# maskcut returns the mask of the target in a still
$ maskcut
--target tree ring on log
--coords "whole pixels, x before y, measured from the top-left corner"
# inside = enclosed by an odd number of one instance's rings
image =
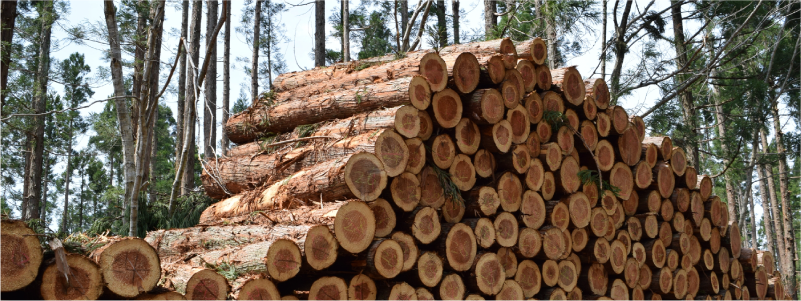
[[[517,272],[514,277],[514,280],[517,281],[523,291],[523,297],[530,298],[539,293],[541,286],[542,279],[538,265],[533,260],[522,260],[518,266]]]
[[[470,158],[464,154],[457,154],[449,169],[449,173],[454,184],[462,191],[470,190],[476,183],[475,169]]]
[[[498,181],[497,191],[499,196],[502,209],[507,212],[515,212],[519,210],[522,200],[523,189],[522,184],[517,176],[511,172],[507,172],[502,175]]]
[[[157,283],[161,275],[160,261],[155,249],[142,239],[136,238],[127,238],[111,244],[101,250],[96,251],[99,255],[96,260],[101,268],[104,280],[111,291],[121,296],[130,297],[136,296],[142,291],[150,291]]]
[[[494,253],[483,253],[476,259],[475,268],[476,285],[481,292],[488,295],[494,295],[501,291],[506,274],[497,255]]]
[[[376,228],[375,224],[376,222],[375,217],[371,209],[366,203],[357,201],[351,201],[339,208],[334,222],[335,235],[341,247],[351,253],[358,253],[368,248],[374,237]]]
[[[481,137],[478,126],[468,118],[462,118],[456,127],[455,131],[456,135],[456,139],[457,145],[462,154],[472,155],[475,154],[478,149],[480,145],[480,141]]]
[[[269,248],[267,254],[265,257],[268,275],[269,274],[273,280],[280,282],[285,281],[294,277],[299,273],[302,261],[302,255],[298,246],[294,241],[287,239],[277,239]]]
[[[413,174],[409,172],[404,172],[393,179],[390,188],[390,192],[393,202],[401,209],[406,212],[412,211],[419,204],[421,197],[421,187],[418,178]]]
[[[430,85],[430,89],[434,92],[442,91],[447,86],[448,78],[447,67],[445,61],[440,56],[440,55],[434,52],[431,52],[424,55],[421,59],[419,73],[424,76]]]
[[[349,300],[375,300],[377,294],[377,290],[375,282],[371,278],[367,276],[362,274],[358,274],[351,279],[347,289],[347,293]],[[320,297],[319,293],[317,296]]]
[[[246,282],[239,291],[238,300],[277,300],[281,298],[280,294],[277,288],[271,280],[267,279],[251,279]]]
[[[396,223],[396,217],[392,207],[389,202],[381,198],[379,198],[369,204],[372,211],[376,220],[376,224],[375,237],[385,237],[389,235],[395,227]]]
[[[448,169],[452,164],[455,158],[456,153],[456,148],[449,134],[442,134],[437,136],[436,136],[431,144],[431,152],[433,161],[438,168],[443,169]]]
[[[418,136],[420,131],[420,118],[418,112],[420,111],[415,107],[406,105],[401,107],[396,113],[395,120],[395,124],[394,128],[398,133],[407,138],[412,138]]]
[[[539,158],[532,158],[528,169],[526,175],[525,181],[528,188],[533,191],[539,191],[543,185],[544,175],[545,171],[541,161]]]
[[[313,282],[309,292],[309,300],[344,300],[348,298],[349,287],[341,277],[322,277]]]
[[[332,265],[337,260],[337,251],[339,247],[335,237],[331,232],[328,226],[324,225],[317,225],[312,227],[308,230],[304,244],[305,257],[310,266],[316,270],[322,270]]]
[[[421,192],[420,205],[423,206],[427,206],[435,208],[439,208],[445,203],[444,191],[439,180],[438,176],[433,167],[428,166],[423,169],[419,175]]]
[[[412,230],[413,236],[418,239],[421,243],[426,244],[430,243],[436,239],[439,236],[441,229],[439,218],[435,209],[430,207],[422,207],[415,215]]]
[[[545,213],[546,211],[544,202],[541,196],[535,191],[531,190],[527,190],[523,195],[520,208],[521,216],[521,220],[526,227],[535,229],[539,229],[544,223],[546,218]]]
[[[412,77],[412,79],[409,84],[409,93],[411,104],[419,110],[426,110],[431,102],[432,92],[430,87],[425,77],[423,76],[417,75]]]
[[[417,269],[419,278],[422,284],[428,287],[435,287],[441,280],[443,273],[443,266],[442,259],[434,252],[429,251],[422,254],[417,262]]]
[[[389,177],[393,177],[397,176],[403,172],[407,166],[409,155],[409,151],[403,138],[392,130],[384,130],[378,137],[375,143],[375,150],[376,156],[383,164],[384,170]]]
[[[523,106],[518,106],[514,108],[507,111],[507,121],[510,123],[512,131],[512,143],[517,144],[521,144],[525,142],[529,135],[530,131],[530,123],[528,119],[528,114],[526,110]]]
[[[470,93],[478,86],[479,80],[480,66],[474,54],[467,52],[463,52],[457,56],[452,69],[452,77],[456,87],[461,93]]]
[[[542,246],[542,239],[539,233],[536,229],[530,228],[523,228],[519,233],[518,238],[517,249],[520,255],[526,258],[532,258],[538,254]]]
[[[376,200],[386,186],[387,176],[383,163],[374,155],[369,153],[359,153],[350,157],[345,168],[345,181],[351,192],[357,197],[366,201]]]
[[[100,269],[92,260],[84,256],[75,254],[66,254],[66,263],[69,267],[70,271],[69,280],[69,284],[61,271],[58,271],[57,263],[50,264],[44,271],[42,275],[42,285],[40,288],[40,292],[45,300],[73,300],[80,299],[95,300],[101,295],[104,286]]]
[[[537,92],[532,92],[527,95],[524,99],[524,104],[526,111],[528,115],[529,122],[532,124],[538,124],[542,119],[544,110],[541,98]]]
[[[480,177],[485,178],[490,177],[493,173],[495,169],[495,161],[494,157],[491,152],[483,149],[479,149],[475,154],[473,163],[476,173]]]
[[[0,241],[2,264],[2,275],[0,275],[0,283],[3,292],[18,290],[28,285],[36,279],[42,260],[42,249],[38,238],[34,236],[35,232],[28,227],[23,221],[17,220],[3,220]]]
[[[445,300],[459,300],[463,299],[465,291],[465,287],[462,278],[457,274],[448,274],[443,278],[439,289],[440,299]]]
[[[208,269],[203,269],[193,274],[187,283],[185,297],[189,300],[223,300],[227,297],[230,287],[226,279],[214,270]]]
[[[535,66],[528,60],[522,59],[518,59],[516,69],[520,74],[524,84],[525,92],[532,92],[537,85],[537,79],[535,76]]]
[[[430,116],[427,111],[418,111],[420,125],[420,129],[418,137],[423,140],[428,140],[432,134],[434,129],[433,122]]]
[[[447,235],[446,241],[446,256],[449,266],[457,271],[466,271],[471,267],[477,251],[477,247],[475,237],[471,228],[463,223],[456,223],[450,230]]]
[[[540,64],[536,66],[535,71],[537,78],[537,83],[538,87],[542,90],[547,91],[551,89],[552,82],[552,78],[550,70],[546,65]]]
[[[432,107],[435,119],[438,124],[444,128],[454,128],[458,123],[462,116],[462,111],[463,109],[461,99],[458,93],[450,89],[446,89],[433,95]]]

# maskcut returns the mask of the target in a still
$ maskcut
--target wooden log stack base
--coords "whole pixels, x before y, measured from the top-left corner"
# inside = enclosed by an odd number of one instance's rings
[[[24,223],[2,220],[2,290],[5,296],[53,299],[98,299],[104,291],[114,298],[398,300],[468,299],[473,300],[578,299],[789,299],[772,253],[742,248],[739,225],[728,214],[728,204],[713,194],[713,180],[689,165],[684,149],[674,146],[670,137],[648,137],[644,120],[609,102],[614,98],[603,78],[583,79],[575,66],[551,70],[546,63],[546,41],[539,38],[519,43],[501,39],[410,52],[403,58],[385,56],[279,75],[274,81],[275,91],[228,120],[223,129],[236,146],[228,155],[210,162],[202,178],[206,194],[221,201],[206,209],[199,227],[153,231],[145,238],[107,238],[89,254],[66,254],[71,273],[69,284],[52,259],[45,262],[39,240]]]

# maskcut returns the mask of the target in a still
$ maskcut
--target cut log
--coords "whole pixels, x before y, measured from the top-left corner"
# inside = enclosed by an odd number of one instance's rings
[[[677,185],[688,188],[692,190],[697,188],[698,178],[697,172],[695,168],[691,166],[686,166],[683,176],[677,176],[676,181]],[[675,165],[673,168],[676,169]]]
[[[662,241],[663,244],[667,246],[668,245],[672,244],[673,231],[669,222],[662,222],[659,226],[659,230],[658,239]]]
[[[676,270],[679,265],[680,260],[680,256],[678,252],[672,249],[666,249],[666,256],[665,265],[668,269],[672,271]]]
[[[475,188],[462,194],[463,197],[466,203],[466,213],[470,216],[494,216],[500,204],[500,199],[495,189],[488,186],[483,186],[481,187]]]
[[[539,229],[544,223],[546,219],[546,213],[545,204],[541,196],[536,191],[528,190],[523,193],[520,209],[521,214],[519,218],[520,222],[528,228]]]
[[[202,269],[192,274],[186,286],[186,292],[185,297],[189,300],[225,300],[230,290],[230,287],[226,279],[215,271],[210,269]]]
[[[612,127],[610,133],[612,135],[619,135],[623,134],[625,130],[629,127],[629,119],[628,115],[625,110],[620,106],[609,106],[606,111],[606,114],[609,116]],[[636,129],[635,134],[636,136]]]
[[[572,291],[576,287],[578,280],[578,274],[575,266],[573,262],[566,260],[558,263],[559,274],[557,283],[559,287],[567,291]]]
[[[553,260],[546,260],[542,265],[542,270],[541,274],[543,282],[546,286],[552,287],[557,285],[559,278],[559,267],[557,262]]]
[[[512,147],[511,151],[507,154],[501,154],[498,158],[497,163],[500,170],[507,170],[512,171],[518,174],[526,174],[529,168],[530,164],[530,159],[528,147],[524,144],[519,144]]]
[[[479,85],[491,85],[500,83],[504,79],[506,70],[503,59],[503,55],[494,55],[490,56],[482,56],[478,58],[478,60],[480,67],[480,72]]]
[[[512,76],[511,80],[505,80],[499,85],[498,89],[502,96],[503,101],[505,108],[515,108],[519,106],[519,99],[517,98],[520,94],[514,80],[516,79]],[[506,78],[508,78],[511,76],[507,73]]]
[[[540,94],[540,97],[542,100],[544,112],[550,112],[548,111],[556,112],[562,114],[564,113],[565,109],[564,101],[562,97],[557,93],[553,91],[547,91]]]
[[[408,172],[404,172],[397,177],[393,178],[390,188],[391,199],[397,207],[406,212],[412,211],[418,204],[421,198],[421,187],[418,178],[413,174]]]
[[[545,171],[541,159],[532,157],[530,163],[529,167],[526,173],[525,178],[526,186],[531,190],[535,191],[539,191],[543,184],[544,175]]]
[[[309,300],[344,300],[348,298],[349,287],[341,277],[328,276],[326,277],[322,277],[313,282],[309,291]]]
[[[518,239],[518,234],[519,228],[517,220],[514,215],[508,212],[500,212],[492,223],[495,229],[496,236],[496,240],[499,245],[506,247],[512,247],[517,243]]]
[[[491,176],[494,174],[496,167],[496,162],[494,157],[492,153],[484,149],[479,149],[476,153],[473,160],[473,164],[476,171],[476,173],[479,177],[486,178]]]
[[[567,101],[576,106],[581,105],[584,100],[586,93],[586,87],[582,80],[582,77],[574,65],[570,67],[568,67],[551,70],[552,81],[553,85],[559,87],[564,94]]]
[[[655,272],[652,278],[653,279],[650,286],[650,289],[658,293],[662,294],[666,294],[670,293],[673,287],[673,275],[672,271],[668,268],[664,267]]]
[[[630,288],[634,288],[638,285],[639,279],[640,270],[636,258],[629,257],[626,262],[623,273],[624,277],[625,284]]]
[[[437,92],[444,90],[448,83],[448,72],[446,63],[440,55],[433,52],[429,52],[424,55],[419,60],[418,74],[420,74],[424,76],[428,82],[432,91]]]
[[[679,147],[674,147],[671,152],[670,156],[671,168],[676,176],[683,176],[685,172],[687,166],[687,162],[686,155],[683,149]]]
[[[31,229],[21,220],[7,220],[3,219],[1,223],[2,241],[0,241],[2,262],[0,266],[2,273],[0,277],[2,286],[2,292],[8,292],[18,290],[27,286],[35,280],[39,272],[39,268],[42,262],[43,257],[42,248],[35,232]]]
[[[428,251],[421,255],[417,262],[417,272],[420,282],[427,287],[435,287],[441,280],[443,273],[443,262],[440,256],[436,252]]]
[[[463,299],[466,291],[466,288],[462,279],[458,274],[451,273],[443,277],[438,290],[440,299],[445,300],[459,300]]]
[[[302,171],[293,175],[286,184],[282,183],[278,188],[294,188],[291,183],[293,179],[304,178],[308,175],[313,176],[325,175],[330,179],[328,183],[336,183],[337,185],[327,187],[329,191],[338,186],[342,186],[340,182],[345,182],[351,193],[361,199],[367,201],[375,200],[386,186],[387,178],[388,174],[385,169],[384,163],[380,161],[379,157],[368,153],[358,153],[348,158],[343,172],[344,181],[333,181],[335,176],[342,167],[341,161],[329,161],[329,164],[322,163],[311,169],[306,173]],[[408,148],[403,152],[406,145],[403,140],[397,141],[389,137],[386,142],[382,144],[381,148],[385,147],[389,150],[395,150],[400,149],[401,152],[408,154]],[[389,161],[396,164],[398,166],[390,166],[390,168],[401,166],[400,162],[403,162],[407,160],[395,160],[388,156]],[[391,151],[382,152],[389,156],[391,155]],[[281,202],[276,202],[273,199],[273,203],[284,204]],[[276,191],[276,196],[282,195]],[[403,163],[401,171],[405,168]],[[408,159],[408,155],[404,156]]]
[[[647,163],[650,168],[654,168],[657,163],[658,151],[659,153],[658,149],[655,144],[651,143],[643,143],[642,146],[642,156],[643,160]]]
[[[525,143],[530,133],[530,123],[528,118],[528,114],[524,106],[518,106],[515,108],[507,110],[507,120],[510,124],[512,129],[512,142],[515,144],[520,144]]]
[[[503,286],[506,274],[498,257],[495,253],[487,252],[485,253],[477,254],[475,262],[471,268],[471,273],[467,276],[469,286],[474,289],[479,291],[484,294],[491,295],[497,294]]]
[[[516,275],[518,271],[518,263],[517,258],[514,252],[510,248],[504,247],[499,247],[497,253],[498,256],[503,266],[506,273],[506,278],[510,278]]]
[[[472,92],[478,85],[480,77],[480,65],[475,55],[469,52],[463,52],[444,55],[441,57],[445,62],[447,67],[449,83],[455,87],[460,92],[464,94]]]
[[[456,147],[450,135],[446,134],[441,134],[436,136],[430,144],[431,154],[432,160],[437,167],[441,169],[446,170],[451,166],[455,158],[457,152]]]
[[[141,292],[149,291],[153,289],[161,276],[160,260],[156,250],[143,239],[135,238],[120,238],[111,239],[105,246],[93,251],[90,257],[100,266],[100,270],[103,275],[103,280],[110,291],[120,296],[127,297],[135,297]],[[227,291],[221,296],[225,297]]]
[[[395,125],[395,129],[398,133],[407,138],[411,138],[419,136],[420,126],[420,118],[418,112],[420,111],[414,107],[409,105],[405,105],[398,110],[396,114]]]
[[[590,229],[595,237],[603,237],[608,231],[607,227],[608,225],[608,216],[605,211],[601,208],[593,208],[591,212]]]
[[[602,263],[595,263],[590,265],[588,269],[586,274],[583,273],[579,275],[579,287],[592,293],[596,295],[605,295],[609,284],[607,272],[604,267]]]
[[[614,164],[607,177],[611,185],[618,188],[619,190],[617,194],[619,198],[623,200],[627,200],[631,196],[634,184],[633,177],[631,170],[627,165],[620,162]]]
[[[536,229],[530,228],[524,228],[519,231],[517,246],[515,246],[514,251],[522,257],[525,258],[532,258],[538,254],[541,249],[542,245],[542,239],[539,233]]]
[[[538,37],[531,40],[527,41],[521,43],[516,46],[516,50],[519,58],[524,59],[531,60],[535,64],[539,65],[543,65],[547,56],[547,47],[545,43],[541,38]],[[527,298],[531,298],[528,295]]]
[[[562,153],[557,143],[553,142],[541,144],[541,148],[539,158],[542,161],[548,166],[548,171],[557,171],[560,167],[562,163]]]
[[[573,151],[575,146],[573,145],[575,144],[573,136],[573,131],[567,126],[562,126],[557,130],[556,135],[551,136],[551,141],[556,142],[564,154],[571,154]]]
[[[426,153],[424,145],[422,139],[418,138],[413,138],[404,140],[409,151],[409,157],[407,161],[407,165],[405,171],[413,174],[417,174],[421,171],[425,164],[425,157]]]
[[[360,274],[355,276],[351,279],[347,289],[347,293],[349,300],[375,300],[377,294],[377,290],[375,282],[369,277],[365,275]],[[319,293],[318,292],[318,297],[321,297]]]
[[[643,247],[645,248],[646,256],[646,263],[649,267],[656,268],[661,268],[665,265],[667,258],[667,252],[664,245],[661,240],[657,239],[652,240],[643,242]]]
[[[69,269],[68,279],[65,276],[66,271],[61,271],[55,259],[49,261],[44,269],[42,273],[40,291],[42,298],[46,300],[75,300],[79,299],[94,300],[98,299],[103,291],[104,284],[100,269],[97,264],[90,259],[84,256],[76,254],[66,254],[64,263]],[[4,232],[3,236],[9,235]]]
[[[511,82],[514,86],[517,93],[515,99],[515,104],[512,106],[507,106],[507,108],[511,109],[516,107],[525,95],[526,91],[525,86],[522,75],[515,69],[511,69],[511,71],[508,67],[505,76],[504,82]]]
[[[512,144],[512,128],[510,123],[505,120],[501,120],[501,121],[491,126],[485,126],[480,128],[481,136],[481,144],[483,148],[495,153],[504,153],[508,152]]]
[[[598,135],[596,127],[590,120],[585,120],[580,123],[579,129],[580,139],[575,140],[575,148],[580,152],[592,152],[595,150],[598,143]]]
[[[626,230],[629,236],[632,241],[640,241],[642,237],[643,230],[642,229],[642,225],[639,219],[635,216],[631,216],[626,220],[626,224],[627,228]]]
[[[335,237],[331,232],[328,226],[324,225],[317,225],[310,228],[307,233],[304,245],[305,256],[302,256],[311,267],[316,270],[322,270],[331,266],[337,260],[337,251],[339,247]]]
[[[602,171],[610,171],[613,167],[615,163],[615,154],[614,149],[609,141],[605,140],[600,140],[597,144],[594,153],[594,161],[597,165],[598,169]]]
[[[522,300],[524,297],[523,291],[520,285],[516,281],[511,279],[507,279],[504,283],[502,288],[500,292],[496,295],[496,300]]]
[[[373,279],[391,279],[398,275],[401,271],[403,266],[403,251],[398,243],[391,239],[376,239],[364,253],[360,254],[357,260],[351,263],[352,268],[362,272]]]
[[[547,122],[539,122],[536,127],[535,132],[537,133],[539,141],[544,142],[550,141],[551,136],[552,134],[552,130],[551,125]]]
[[[671,221],[673,218],[675,214],[675,210],[673,206],[673,203],[669,201],[671,200],[665,199],[663,199],[660,208],[659,216],[665,221]]]
[[[611,131],[612,126],[610,116],[604,111],[598,111],[596,118],[596,126],[599,136],[604,138],[609,136]]]
[[[673,192],[675,185],[675,179],[671,170],[669,162],[660,162],[654,167],[653,174],[654,178],[650,188],[658,190],[662,197],[667,198],[671,196]]]
[[[461,221],[464,216],[465,212],[465,208],[462,202],[458,200],[454,200],[453,198],[448,198],[445,202],[441,208],[443,219],[446,223],[457,223]]]
[[[383,164],[384,170],[388,176],[395,177],[401,174],[406,168],[409,157],[409,150],[403,138],[393,131],[386,130],[380,133],[375,143],[375,155]]]
[[[527,94],[523,101],[524,106],[528,115],[529,121],[532,124],[538,124],[542,119],[544,110],[541,98],[537,92],[533,92]]]
[[[626,286],[625,282],[621,279],[610,279],[611,284],[609,290],[609,296],[614,300],[629,300],[630,297],[628,288]]]
[[[520,286],[523,291],[524,298],[530,298],[539,293],[542,285],[540,270],[538,266],[534,261],[528,260],[522,260],[518,266],[516,274],[514,275],[514,279]]]
[[[591,212],[591,208],[588,197],[582,192],[578,192],[573,194],[572,193],[569,197],[561,199],[563,203],[567,203],[570,215],[570,221],[571,225],[575,228],[583,228],[587,226],[590,222]]]
[[[297,275],[300,271],[302,260],[302,256],[301,251],[297,244],[293,241],[288,239],[278,239],[270,245],[265,258],[264,257],[267,272],[274,281],[282,282],[290,279]]]
[[[688,289],[688,284],[687,273],[684,269],[679,269],[674,272],[673,282],[672,289],[672,294],[676,299],[680,299],[684,298],[687,293]]]
[[[709,271],[709,277],[700,277],[699,286],[700,290],[710,294],[718,294],[720,291],[720,282],[717,275],[714,271]]]
[[[537,84],[537,79],[535,75],[535,66],[530,60],[522,59],[518,59],[517,64],[515,68],[520,74],[522,78],[523,82],[523,86],[526,93],[531,92],[536,88]]]
[[[571,129],[578,129],[580,120],[579,117],[576,112],[573,108],[566,108],[563,119],[567,121],[566,125],[569,125]]]
[[[438,245],[445,251],[447,265],[446,266],[456,271],[466,271],[470,269],[477,252],[477,246],[473,230],[465,224],[460,223],[454,224],[444,224],[442,232],[448,234],[440,237]]]
[[[545,204],[545,223],[556,227],[562,230],[567,230],[570,223],[570,212],[566,202],[556,201],[546,201]]]
[[[738,259],[741,255],[742,246],[740,230],[738,225],[736,221],[732,221],[734,222],[729,222],[730,231],[728,236],[723,238],[723,245],[729,248],[731,255],[734,259]]]
[[[689,217],[694,224],[699,224],[704,216],[704,204],[699,192],[695,191],[691,191],[690,198],[690,204]]]
[[[475,185],[476,177],[475,169],[470,158],[464,154],[457,154],[449,170],[450,178],[456,187],[462,191],[468,191]]]
[[[463,111],[461,98],[458,93],[450,89],[446,89],[434,94],[431,109],[433,111],[434,119],[438,125],[444,128],[454,128],[458,123],[462,116],[462,111]]]
[[[522,184],[517,176],[510,172],[505,172],[498,180],[496,189],[498,193],[501,208],[507,212],[514,212],[518,211],[521,205],[523,192]]]
[[[709,219],[716,227],[721,223],[720,218],[721,211],[722,211],[720,198],[717,196],[711,196],[704,204],[704,217]]]
[[[652,143],[657,147],[658,151],[658,159],[665,161],[670,160],[671,155],[673,148],[673,146],[671,138],[666,136],[661,137],[646,137],[643,141],[644,144]]]
[[[363,251],[369,247],[373,240],[376,228],[376,220],[372,210],[366,203],[357,201],[351,201],[339,208],[337,212],[334,227],[334,232],[338,242],[341,247],[351,253],[358,253]]]
[[[566,253],[569,253],[565,239],[561,229],[554,227],[544,227],[539,230],[542,237],[542,251],[538,257],[552,259],[556,260]]]
[[[620,274],[624,271],[626,262],[627,254],[625,245],[619,240],[615,240],[610,243],[610,259],[605,264],[606,268],[610,271],[616,274]]]
[[[661,199],[659,194],[656,190],[638,191],[639,203],[637,209],[637,213],[651,213],[658,214],[660,210],[661,206]],[[640,165],[636,166],[634,172],[635,174],[639,175],[639,171]],[[652,179],[649,177],[649,183]]]
[[[384,199],[379,198],[369,204],[370,207],[374,215],[376,220],[376,224],[375,237],[385,237],[389,235],[395,227],[396,223],[396,217],[392,207],[389,202]]]
[[[479,89],[472,93],[469,98],[466,99],[466,103],[464,109],[466,116],[475,122],[483,125],[494,124],[503,119],[504,108],[503,97],[496,89]]]
[[[462,118],[455,128],[455,133],[457,145],[460,151],[465,154],[471,155],[475,153],[478,149],[480,145],[480,135],[478,126],[469,119],[467,118]]]
[[[617,230],[616,233],[616,237],[615,239],[622,242],[626,248],[626,254],[627,256],[631,254],[632,245],[632,241],[630,235],[629,235],[627,230],[623,229],[621,230]]]
[[[420,122],[420,131],[418,137],[425,141],[429,139],[433,132],[434,126],[433,120],[431,118],[430,114],[426,111],[418,111]]]
[[[701,195],[702,200],[706,200],[710,197],[712,193],[713,185],[710,177],[706,175],[702,175],[698,180],[697,187],[698,188]]]
[[[243,285],[239,290],[237,300],[277,300],[281,298],[280,294],[276,286],[268,279],[251,279],[246,282]]]
[[[540,90],[546,91],[551,89],[552,82],[552,78],[550,70],[547,65],[537,65],[535,69],[537,80],[537,84]]]
[[[433,93],[425,77],[420,75],[414,75],[409,84],[409,93],[410,101],[413,106],[419,110],[426,110],[429,106],[431,102],[431,98]]]
[[[639,205],[639,195],[637,191],[633,191],[627,200],[622,200],[621,204],[623,211],[624,215],[629,216],[633,215],[636,213],[638,205]]]
[[[476,238],[476,242],[478,246],[485,249],[490,248],[494,244],[496,235],[494,226],[492,220],[488,218],[472,218],[463,220],[462,222],[469,226],[473,231]]]
[[[620,133],[620,135],[616,139],[616,146],[615,150],[616,158],[629,166],[634,166],[640,161],[642,153],[641,145],[638,136],[634,127],[629,126]]]
[[[554,196],[556,188],[555,184],[554,179],[553,173],[549,171],[550,172],[545,172],[543,178],[543,184],[541,189],[541,193],[544,200],[551,200]]]
[[[639,138],[639,142],[642,143],[645,137],[646,131],[646,126],[642,117],[638,116],[631,116],[630,121],[631,125],[635,128]]]
[[[416,239],[423,244],[428,244],[434,241],[439,235],[441,231],[441,227],[436,209],[429,207],[418,207],[408,216],[406,224],[406,228],[410,230]]]

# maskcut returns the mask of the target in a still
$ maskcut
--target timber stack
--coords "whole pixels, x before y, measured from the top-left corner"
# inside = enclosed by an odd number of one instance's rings
[[[789,292],[785,292],[770,252],[741,248],[739,226],[728,218],[727,204],[712,194],[713,180],[687,165],[686,154],[667,137],[646,137],[645,121],[612,104],[604,79],[583,79],[575,67],[548,69],[545,43],[540,38],[515,44],[509,38],[407,53],[402,59],[394,55],[279,75],[272,90],[241,113],[230,118],[224,128],[230,140],[238,144],[224,157],[205,163],[202,179],[207,195],[222,200],[206,209],[197,228],[151,231],[146,238],[161,265],[159,287],[190,299],[508,299],[703,299],[710,300],[789,299]],[[3,248],[3,280],[7,279],[6,252]]]

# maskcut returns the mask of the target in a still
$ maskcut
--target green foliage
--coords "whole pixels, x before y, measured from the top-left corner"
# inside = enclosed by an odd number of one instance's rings
[[[237,270],[235,266],[227,262],[223,262],[218,265],[214,266],[210,264],[206,263],[209,265],[213,268],[221,275],[226,278],[229,282],[232,282],[238,278],[240,274]]]
[[[566,119],[563,113],[555,111],[544,111],[543,114],[543,120],[545,120],[551,127],[553,131],[557,130],[562,126],[566,124]]]
[[[611,191],[616,197],[619,197],[620,188],[612,185],[608,181],[600,179],[601,177],[596,170],[592,170],[586,169],[578,172],[578,176],[583,185],[588,185],[593,184],[597,186],[599,192],[607,191]],[[602,193],[599,193],[599,198],[602,198]]]
[[[444,197],[453,201],[461,206],[464,206],[464,200],[462,197],[460,189],[456,185],[451,179],[449,173],[441,169],[436,166],[431,166],[435,172],[442,188],[443,188]]]

